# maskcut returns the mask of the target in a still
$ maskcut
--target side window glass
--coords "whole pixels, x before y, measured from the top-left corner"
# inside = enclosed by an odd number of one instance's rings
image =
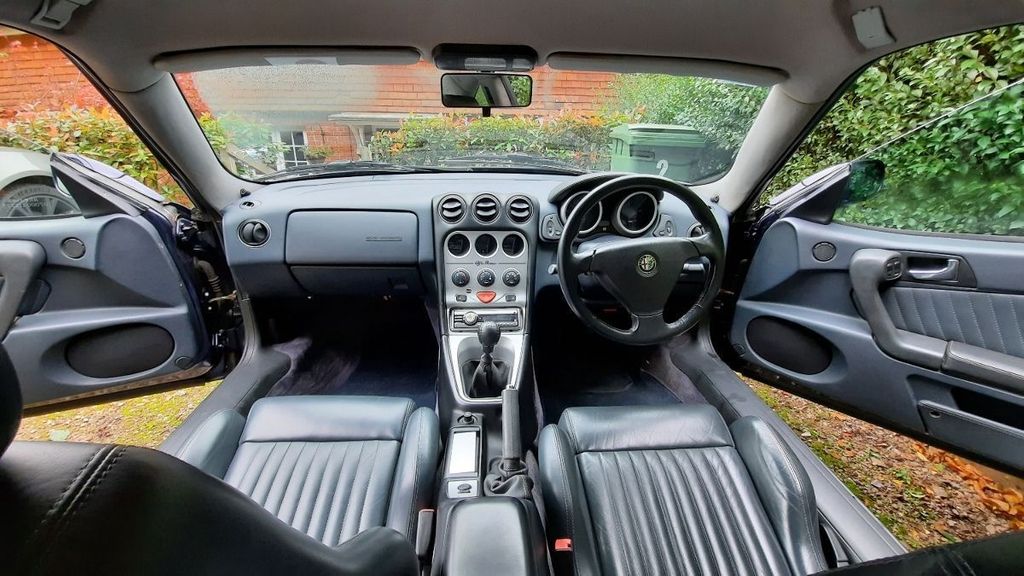
[[[854,199],[835,214],[837,222],[891,229],[940,233],[1024,236],[1024,26],[1017,25],[944,39],[884,57],[866,71],[840,99],[771,184],[767,194],[774,195],[823,167],[858,158],[878,160],[885,164],[885,182],[876,194]]]
[[[0,219],[55,218],[77,215],[79,211],[74,199],[55,185],[49,164],[49,155],[53,152],[79,154],[99,161],[129,175],[173,201],[190,206],[187,197],[127,125],[72,62],[53,44],[29,34],[0,26]]]

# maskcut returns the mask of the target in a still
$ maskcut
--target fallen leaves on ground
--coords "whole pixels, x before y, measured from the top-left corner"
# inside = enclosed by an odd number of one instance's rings
[[[976,466],[970,462],[942,450],[917,442],[913,446],[921,458],[926,461],[941,464],[959,475],[967,485],[971,486],[987,508],[999,515],[1006,517],[1014,529],[1024,529],[1024,495],[1020,490],[1002,485],[986,475]]]
[[[24,418],[17,436],[17,440],[46,440],[125,444],[155,448],[217,387],[219,381],[207,384],[157,393],[91,406]]]
[[[744,377],[759,396],[781,417],[856,496],[910,549],[976,539],[1022,528],[1020,491],[988,476],[976,465],[947,452],[924,445],[910,438],[843,414]]]

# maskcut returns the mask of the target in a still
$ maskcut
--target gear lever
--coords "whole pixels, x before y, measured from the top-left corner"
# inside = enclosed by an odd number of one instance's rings
[[[473,372],[470,390],[471,397],[477,398],[498,396],[507,383],[508,369],[504,363],[494,361],[492,355],[501,335],[500,329],[496,323],[489,321],[481,323],[477,332],[482,350],[481,357]]]
[[[500,338],[501,334],[500,329],[496,323],[492,321],[485,321],[478,326],[477,334],[482,348],[481,365],[490,375],[492,367],[492,354],[496,345]]]

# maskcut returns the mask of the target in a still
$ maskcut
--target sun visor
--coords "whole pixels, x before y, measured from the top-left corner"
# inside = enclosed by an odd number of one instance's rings
[[[227,48],[209,50],[182,52],[158,56],[154,61],[154,67],[162,71],[172,73],[192,72],[254,66],[309,65],[411,65],[420,61],[420,52],[411,48]]]
[[[712,60],[660,57],[597,54],[583,53],[557,52],[549,55],[546,62],[552,69],[598,72],[633,73],[651,73],[706,77],[759,86],[772,86],[785,80],[789,77],[785,72],[779,69]]]

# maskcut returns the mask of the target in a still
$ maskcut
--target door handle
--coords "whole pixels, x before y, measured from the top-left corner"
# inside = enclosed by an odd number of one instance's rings
[[[957,280],[959,273],[959,260],[954,258],[947,258],[941,267],[931,268],[927,268],[913,267],[908,269],[907,273],[912,279],[922,281],[952,281]]]

